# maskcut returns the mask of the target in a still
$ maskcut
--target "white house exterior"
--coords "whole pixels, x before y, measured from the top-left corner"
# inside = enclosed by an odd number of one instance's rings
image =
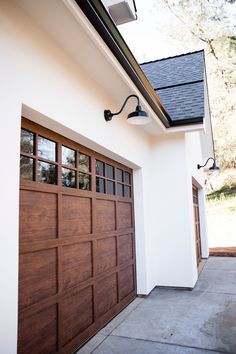
[[[72,0],[59,0],[42,1],[22,0],[6,1],[2,0],[0,4],[1,88],[1,150],[0,157],[2,170],[1,177],[1,245],[0,249],[1,281],[0,352],[6,354],[17,353],[19,252],[19,196],[20,180],[19,169],[21,118],[23,117],[68,139],[128,167],[133,170],[133,187],[136,259],[137,294],[146,295],[156,286],[165,286],[193,288],[198,278],[196,253],[192,183],[198,188],[202,258],[208,258],[208,251],[204,194],[204,179],[202,170],[197,170],[197,164],[202,162],[213,153],[207,90],[205,90],[205,114],[203,123],[165,127],[160,118],[165,114],[160,110],[159,117],[76,2]],[[126,116],[133,108],[134,103],[131,99],[122,114],[109,122],[104,121],[103,109],[118,110],[126,97],[131,94],[138,95],[142,107],[152,119],[152,123],[144,127],[138,127],[127,124]]]

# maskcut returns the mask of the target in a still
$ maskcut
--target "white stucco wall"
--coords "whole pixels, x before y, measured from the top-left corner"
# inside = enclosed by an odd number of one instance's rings
[[[183,133],[153,138],[145,130],[127,124],[124,116],[114,120],[108,125],[104,120],[102,111],[106,108],[117,109],[117,104],[111,98],[108,90],[100,85],[87,73],[18,7],[12,2],[0,1],[0,59],[1,111],[0,128],[2,135],[0,142],[0,160],[5,172],[0,174],[1,216],[0,279],[1,283],[0,352],[6,354],[16,352],[17,338],[18,266],[19,173],[19,153],[21,112],[26,117],[86,146],[129,166],[134,169],[135,216],[138,294],[148,294],[155,285],[193,287],[197,278],[192,219],[191,191],[192,175],[202,186],[201,175],[195,175],[195,165],[192,161],[193,154],[199,162],[199,142],[198,135],[188,136]]]
[[[150,245],[151,258],[155,260],[155,266],[156,272],[155,276],[158,281],[158,285],[165,286],[174,286],[193,287],[197,278],[197,272],[195,260],[195,247],[192,221],[191,217],[193,206],[188,204],[192,193],[192,187],[188,184],[191,179],[191,175],[188,170],[188,163],[186,153],[186,146],[184,134],[180,134],[172,136],[168,139],[153,139],[152,148],[152,158],[155,169],[153,172],[152,184],[156,186],[154,187],[152,197],[155,202],[155,213],[152,217],[152,228],[155,233],[152,237],[157,239],[155,249]]]
[[[0,128],[3,136],[0,140],[1,166],[8,166],[5,174],[1,173],[1,254],[0,258],[1,278],[1,306],[0,329],[0,351],[5,354],[16,352],[17,334],[18,266],[18,242],[19,174],[19,153],[21,114],[22,107],[25,116],[72,139],[128,165],[132,167],[141,166],[144,172],[148,160],[149,152],[149,138],[147,133],[140,129],[127,125],[125,119],[118,119],[109,124],[104,121],[103,112],[105,108],[115,108],[115,103],[110,100],[108,92],[105,92],[87,75],[42,31],[19,9],[9,2],[1,2],[0,21],[1,25],[0,40],[1,113]],[[145,267],[146,258],[144,245],[145,241],[144,209],[147,204],[147,194],[142,190],[148,173],[136,171],[135,175],[134,188],[140,192],[135,194],[135,215],[138,226],[136,232],[138,261],[137,265],[138,275],[138,286],[141,293],[146,293],[146,276]]]
[[[199,198],[199,207],[200,229],[201,244],[202,254],[202,258],[207,258],[209,255],[208,242],[207,225],[205,205],[205,192],[204,188],[205,178],[203,171],[203,169],[197,170],[197,164],[201,163],[205,149],[205,146],[201,145],[202,132],[193,132],[191,133],[187,133],[185,137],[186,143],[186,151],[188,164],[188,168],[189,172],[188,174],[192,176],[192,183],[198,188],[199,192],[198,196]],[[205,119],[209,119],[209,115],[208,117]],[[208,138],[211,139],[211,136]],[[207,145],[210,146],[210,144]]]

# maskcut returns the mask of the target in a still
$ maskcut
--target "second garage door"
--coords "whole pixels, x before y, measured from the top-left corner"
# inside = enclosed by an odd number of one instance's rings
[[[20,261],[19,284],[19,318],[18,353],[71,353],[82,344],[124,307],[135,298],[136,294],[133,203],[132,171],[128,168],[104,157],[23,118],[22,122],[20,171],[21,175],[20,206]]]
[[[194,219],[195,235],[196,252],[197,264],[198,265],[199,265],[202,257],[201,246],[200,227],[199,208],[198,189],[197,187],[193,185],[192,187],[193,197]]]

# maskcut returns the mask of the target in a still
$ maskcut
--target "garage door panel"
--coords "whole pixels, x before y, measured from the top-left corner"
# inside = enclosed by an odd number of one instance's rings
[[[62,247],[62,266],[63,288],[65,289],[80,283],[83,281],[87,280],[92,277],[92,242],[83,242],[79,243],[70,245]]]
[[[58,332],[57,331],[58,313],[58,309],[56,304],[55,304],[29,315],[20,316],[19,321],[19,333],[18,337],[19,343],[19,354],[46,354],[56,353],[57,351]]]
[[[122,235],[118,237],[118,254],[119,264],[121,264],[121,265],[133,259],[133,236],[132,234],[128,234],[126,235]]]
[[[29,157],[29,153],[21,149],[21,157],[24,161],[23,172],[21,168],[20,199],[20,244],[19,305],[19,322],[18,353],[50,353],[71,354],[135,298],[135,271],[134,248],[132,172],[130,169],[38,125],[23,119],[23,138],[28,135],[33,136],[33,154]],[[40,161],[47,162],[47,154],[42,158],[38,143],[41,137],[53,143],[58,148],[54,163],[57,174],[53,180],[56,184],[51,184],[50,174],[45,169],[39,181],[36,167]],[[26,174],[30,166],[32,174]],[[28,167],[29,160],[33,161]],[[113,188],[106,188],[112,184]],[[81,179],[82,174],[86,176]]]
[[[107,237],[109,238],[101,239],[97,240],[96,263],[96,274],[99,274],[112,268],[116,267],[117,261],[116,241],[116,237]]]
[[[22,308],[29,306],[57,293],[57,249],[49,249],[40,251],[28,253],[20,255],[20,266],[19,289],[19,307]]]
[[[195,240],[196,252],[197,264],[198,266],[200,262],[202,257],[201,250],[201,245],[200,226],[199,207],[198,193],[198,189],[197,187],[193,185],[192,191],[193,193],[193,200],[194,216],[195,234]]]
[[[57,196],[56,194],[31,191],[26,190],[22,190],[20,194],[20,229],[21,241],[24,242],[39,240],[43,240],[52,239],[57,237]]]
[[[117,304],[118,300],[118,298],[117,294],[118,290],[117,273],[115,273],[105,278],[99,280],[96,284],[95,302],[96,304],[96,317],[100,317]]]
[[[91,234],[91,224],[92,226],[91,219],[92,215],[91,206],[91,198],[86,198],[73,196],[63,195],[62,198],[62,237],[77,236],[85,234]]]
[[[77,290],[72,291],[70,295],[65,296],[62,301],[62,315],[63,321],[62,325],[63,331],[63,347],[71,340],[92,324],[94,319],[93,300],[93,289],[91,285],[81,290]]]
[[[115,202],[113,201],[97,199],[96,202],[96,207],[95,211],[96,219],[96,227],[95,225],[96,232],[100,232],[111,231],[115,230],[116,223],[115,210]]]
[[[120,299],[122,299],[132,292],[135,288],[134,279],[134,269],[133,265],[131,265],[121,270],[119,274],[119,285],[120,295]]]
[[[132,204],[130,203],[122,202],[118,202],[117,205],[117,217],[118,229],[122,229],[131,228],[132,226]]]

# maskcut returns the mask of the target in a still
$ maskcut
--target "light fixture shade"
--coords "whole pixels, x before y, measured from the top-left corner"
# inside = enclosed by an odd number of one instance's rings
[[[220,170],[220,169],[215,163],[214,161],[213,165],[209,168],[209,171],[215,171]]]
[[[130,113],[127,118],[128,123],[134,125],[145,125],[151,122],[151,119],[146,112],[141,110],[141,106],[137,106],[135,111]]]

